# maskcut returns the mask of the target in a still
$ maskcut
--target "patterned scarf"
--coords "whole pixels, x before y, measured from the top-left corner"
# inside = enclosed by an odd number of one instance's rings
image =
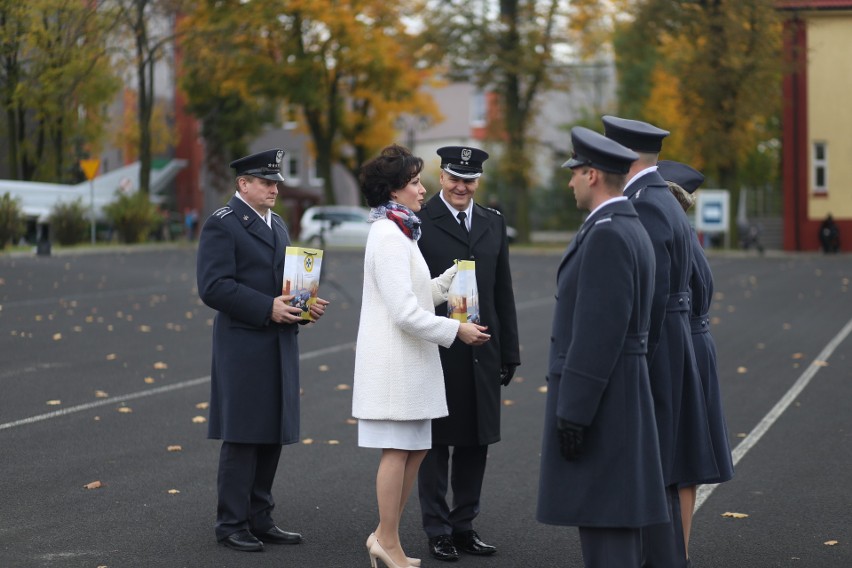
[[[415,241],[419,240],[421,233],[421,221],[412,210],[405,206],[389,200],[387,203],[371,209],[368,222],[374,222],[380,219],[386,218],[394,222],[407,237]]]

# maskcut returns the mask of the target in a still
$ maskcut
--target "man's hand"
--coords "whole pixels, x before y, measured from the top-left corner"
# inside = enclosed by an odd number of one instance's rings
[[[569,461],[573,461],[577,460],[584,450],[584,439],[585,427],[569,422],[561,418],[557,418],[557,429],[560,445],[560,450],[562,457]]]
[[[270,319],[276,323],[298,323],[301,319],[301,308],[289,304],[296,295],[283,295],[274,298],[272,313]]]
[[[325,309],[330,302],[321,298],[317,297],[316,302],[310,306],[310,312],[315,321],[324,315]]]
[[[501,386],[507,386],[511,381],[515,373],[517,366],[511,364],[502,366],[500,375],[501,381]]]

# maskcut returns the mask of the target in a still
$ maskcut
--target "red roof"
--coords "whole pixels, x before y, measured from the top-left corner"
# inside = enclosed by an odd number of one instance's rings
[[[852,0],[778,0],[776,4],[777,8],[781,10],[798,10],[802,9],[811,10],[845,10],[852,9]]]

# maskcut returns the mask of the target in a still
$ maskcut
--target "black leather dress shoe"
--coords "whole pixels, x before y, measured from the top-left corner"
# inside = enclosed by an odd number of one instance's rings
[[[448,535],[439,535],[439,536],[429,538],[429,544],[430,554],[435,558],[442,561],[456,561],[459,559],[459,555],[458,551],[453,543],[453,539]]]
[[[229,535],[225,538],[219,541],[219,543],[229,548],[240,551],[251,552],[258,552],[263,551],[263,543],[248,531],[243,529]]]
[[[264,532],[251,531],[253,532],[251,533],[264,543],[279,544],[299,544],[303,537],[298,533],[284,531],[276,526],[275,526]]]
[[[452,539],[457,549],[469,554],[476,555],[490,555],[496,552],[496,547],[489,545],[483,542],[475,530],[471,530],[453,534]]]

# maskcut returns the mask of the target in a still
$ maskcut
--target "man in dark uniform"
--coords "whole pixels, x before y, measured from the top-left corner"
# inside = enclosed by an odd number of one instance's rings
[[[473,521],[480,511],[480,497],[489,445],[500,440],[501,385],[508,385],[520,363],[516,312],[511,279],[506,223],[499,213],[474,203],[474,198],[488,153],[476,148],[453,146],[437,149],[441,159],[440,192],[428,201],[420,212],[422,235],[418,243],[433,277],[439,275],[455,260],[473,260],[479,297],[481,324],[487,326],[492,339],[483,346],[472,347],[457,341],[448,349],[440,348],[449,416],[432,422],[433,444],[419,470],[418,485],[424,529],[429,539],[430,553],[439,560],[458,561],[460,551],[477,555],[492,555],[497,548],[483,542],[473,528]],[[452,485],[453,504],[451,509],[447,503],[448,479]],[[444,304],[436,308],[436,314],[446,315],[448,307]]]
[[[537,514],[538,521],[555,525],[578,526],[584,562],[586,568],[638,568],[641,560],[641,528],[669,521],[646,355],[654,286],[655,261],[651,241],[632,204],[622,194],[626,174],[637,154],[588,128],[576,127],[571,130],[574,153],[564,166],[573,169],[571,182],[578,208],[591,211],[567,250],[557,270],[557,292],[547,376],[548,382]]]
[[[218,502],[215,535],[221,544],[240,551],[262,551],[263,543],[294,544],[301,542],[301,535],[280,530],[270,516],[275,505],[271,492],[282,446],[299,441],[299,358],[297,338],[301,309],[289,304],[292,297],[281,295],[286,245],[290,243],[287,230],[281,218],[271,210],[277,196],[283,150],[272,149],[236,160],[229,165],[236,170],[236,192],[227,205],[213,213],[203,227],[198,248],[197,275],[199,294],[204,303],[217,311],[213,331],[210,414],[208,438],[222,440],[218,476]],[[328,301],[318,299],[312,308],[314,318],[322,317]]]
[[[643,528],[643,565],[649,568],[683,567],[687,562],[677,484],[718,476],[703,393],[691,338],[689,281],[692,263],[692,241],[691,228],[685,213],[657,171],[657,162],[663,139],[670,133],[645,122],[604,115],[603,122],[607,137],[637,152],[639,157],[630,167],[624,192],[634,206],[652,241],[656,264],[654,293],[649,333],[648,361],[667,497],[670,504],[670,523]]]

